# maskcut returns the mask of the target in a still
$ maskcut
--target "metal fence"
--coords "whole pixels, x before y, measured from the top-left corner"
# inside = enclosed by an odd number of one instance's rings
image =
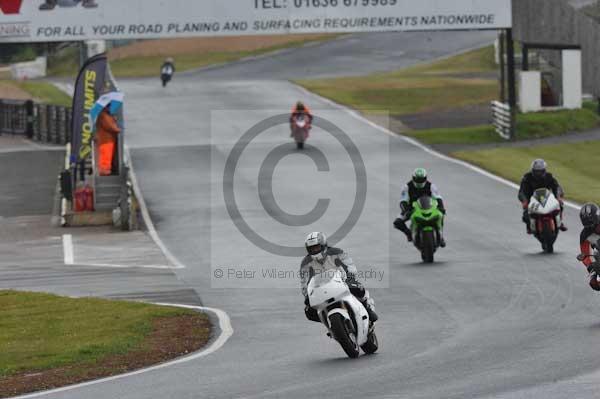
[[[60,106],[34,103],[31,99],[26,101],[12,100],[0,100],[0,134],[23,135],[36,141],[52,144],[65,144],[70,141],[71,133],[71,123],[72,113],[71,108]]]

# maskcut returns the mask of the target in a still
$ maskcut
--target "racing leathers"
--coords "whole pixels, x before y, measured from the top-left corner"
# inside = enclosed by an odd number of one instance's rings
[[[596,291],[600,291],[600,281],[598,281],[600,274],[600,264],[597,263],[594,258],[587,256],[600,249],[600,224],[592,227],[585,227],[580,234],[580,252],[585,256],[582,261],[582,262],[587,268],[589,275],[589,281],[590,287]]]
[[[535,177],[532,172],[528,172],[523,176],[518,194],[518,198],[522,205],[523,209],[522,220],[526,225],[528,234],[531,234],[530,225],[530,219],[528,210],[529,202],[535,191],[542,188],[550,189],[560,203],[561,221],[562,219],[563,211],[564,191],[552,174],[547,172],[541,177]],[[560,225],[561,230],[566,230],[565,225]]]
[[[292,131],[292,135],[293,135],[294,123],[295,118],[299,116],[305,116],[308,120],[307,128],[309,131],[312,127],[313,116],[310,110],[307,105],[302,105],[301,107],[295,106],[292,110],[289,121],[290,125],[290,130]]]
[[[360,282],[356,280],[357,269],[349,255],[341,249],[329,246],[326,250],[326,255],[322,261],[316,260],[312,256],[308,255],[303,259],[300,268],[301,286],[301,290],[304,297],[305,311],[306,316],[309,320],[319,322],[321,321],[315,309],[310,306],[308,296],[307,288],[310,278],[317,274],[338,270],[342,271],[350,291],[365,307],[369,315],[369,319],[373,322],[377,321],[378,317],[374,310],[374,302],[369,293]]]
[[[428,181],[424,185],[422,188],[417,187],[411,179],[405,186],[402,191],[400,205],[401,212],[394,221],[394,227],[406,234],[408,240],[412,242],[412,233],[410,228],[406,224],[413,212],[413,203],[423,196],[428,196],[437,200],[439,210],[445,215],[446,213],[443,199],[436,185]],[[443,235],[443,231],[440,231],[440,237],[442,246],[445,246],[445,241]]]

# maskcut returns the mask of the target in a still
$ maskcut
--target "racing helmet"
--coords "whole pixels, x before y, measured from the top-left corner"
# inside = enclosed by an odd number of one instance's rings
[[[594,203],[587,203],[582,206],[580,213],[580,218],[582,223],[584,227],[594,227],[600,224],[600,208]]]
[[[315,260],[321,261],[326,258],[327,244],[327,239],[324,233],[318,232],[311,232],[306,238],[305,243],[305,247],[309,255]]]
[[[307,109],[302,101],[298,101],[296,104],[296,111],[304,111]]]
[[[544,178],[546,174],[546,170],[547,166],[546,162],[542,159],[537,159],[532,162],[531,168],[531,172],[534,177],[538,179]]]
[[[416,169],[415,169],[412,176],[412,180],[414,184],[417,188],[424,188],[427,181],[427,173],[426,169],[422,168],[418,168]]]

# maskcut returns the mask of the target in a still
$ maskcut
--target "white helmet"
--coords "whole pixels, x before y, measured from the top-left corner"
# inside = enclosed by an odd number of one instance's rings
[[[327,244],[327,240],[325,234],[318,232],[311,232],[307,237],[305,241],[305,246],[309,255],[315,260],[322,261],[326,256]]]

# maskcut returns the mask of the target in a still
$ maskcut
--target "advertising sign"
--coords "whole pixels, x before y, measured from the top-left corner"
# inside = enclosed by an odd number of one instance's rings
[[[200,0],[0,0],[0,42],[36,42],[160,38],[301,33],[337,33],[393,31],[496,29],[508,28],[512,26],[511,0]]]

